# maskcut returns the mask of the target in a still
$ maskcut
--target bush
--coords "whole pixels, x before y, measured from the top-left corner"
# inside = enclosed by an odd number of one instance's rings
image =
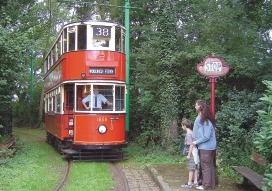
[[[265,179],[265,184],[264,184],[262,189],[265,191],[272,190],[272,163],[271,165],[272,157],[272,151],[271,153],[272,147],[272,81],[263,81],[263,82],[267,87],[267,94],[260,98],[264,103],[268,106],[266,111],[262,110],[259,110],[258,113],[261,118],[261,126],[260,130],[256,135],[255,140],[254,138],[254,143],[258,152],[262,155],[270,162],[267,166],[266,168]]]
[[[242,91],[234,90],[228,94],[228,101],[222,104],[221,111],[218,111],[216,115],[218,140],[218,157],[221,166],[226,167],[234,165],[244,165],[248,166],[251,162],[250,157],[252,151],[253,145],[253,139],[255,132],[256,123],[258,122],[258,116],[256,112],[259,109],[265,107],[262,103],[258,101],[260,95],[254,92]]]

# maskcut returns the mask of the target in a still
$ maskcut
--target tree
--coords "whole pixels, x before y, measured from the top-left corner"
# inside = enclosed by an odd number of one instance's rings
[[[221,103],[228,100],[228,92],[234,89],[241,91],[247,90],[250,92],[255,91],[260,92],[264,89],[260,82],[263,76],[270,76],[269,70],[263,60],[272,56],[267,43],[272,43],[259,32],[263,29],[257,23],[248,17],[247,11],[240,1],[202,1],[204,0],[197,1],[189,0],[187,1],[165,1],[147,2],[141,1],[133,2],[132,6],[145,8],[136,11],[132,11],[131,22],[131,36],[132,57],[131,55],[133,92],[132,99],[137,106],[132,106],[133,118],[141,123],[141,130],[139,131],[139,123],[132,125],[132,132],[138,132],[133,136],[148,140],[153,139],[157,144],[162,143],[162,140],[167,140],[167,136],[161,130],[165,127],[171,127],[173,121],[166,116],[173,116],[174,112],[178,116],[177,123],[184,117],[192,119],[195,117],[194,104],[196,99],[210,100],[210,89],[209,82],[202,76],[196,72],[196,65],[206,56],[214,52],[219,56],[224,58],[231,68],[229,74],[220,80],[217,86],[216,99],[217,110],[221,110]],[[164,106],[169,104],[165,98],[171,94],[176,95],[172,99],[175,103],[170,103],[171,112]],[[268,6],[267,1],[263,1],[263,5]],[[177,105],[178,110],[174,111]]]

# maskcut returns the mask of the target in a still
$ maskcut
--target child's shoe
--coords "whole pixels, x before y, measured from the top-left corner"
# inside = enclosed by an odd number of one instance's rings
[[[183,184],[185,185],[181,185],[182,188],[186,188],[190,189],[193,188],[193,185]]]
[[[195,188],[199,186],[198,183],[194,183],[192,186]]]

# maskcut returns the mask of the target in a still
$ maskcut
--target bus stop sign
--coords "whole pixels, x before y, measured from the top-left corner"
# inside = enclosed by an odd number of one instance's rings
[[[229,67],[222,58],[215,56],[209,56],[205,58],[204,58],[202,62],[197,65],[197,71],[201,74],[207,77],[212,78],[217,78],[226,75],[229,71]]]

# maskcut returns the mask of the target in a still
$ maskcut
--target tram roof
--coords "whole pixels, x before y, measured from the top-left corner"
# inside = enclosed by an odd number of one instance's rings
[[[60,31],[62,31],[62,29],[67,27],[70,26],[84,24],[100,25],[113,26],[118,26],[124,28],[126,28],[123,25],[115,21],[111,21],[99,20],[84,20],[80,21],[77,21],[68,23],[62,26],[62,27]]]
[[[70,26],[74,26],[84,24],[89,25],[87,24],[97,25],[114,26],[118,26],[124,29],[125,29],[125,27],[119,23],[115,21],[98,20],[83,20],[81,21],[77,21],[68,23],[63,25],[60,30],[59,30],[57,35],[55,39],[53,44],[51,46],[44,59],[47,57],[50,52],[50,51],[54,45],[55,44],[62,33],[63,29],[68,27]]]

